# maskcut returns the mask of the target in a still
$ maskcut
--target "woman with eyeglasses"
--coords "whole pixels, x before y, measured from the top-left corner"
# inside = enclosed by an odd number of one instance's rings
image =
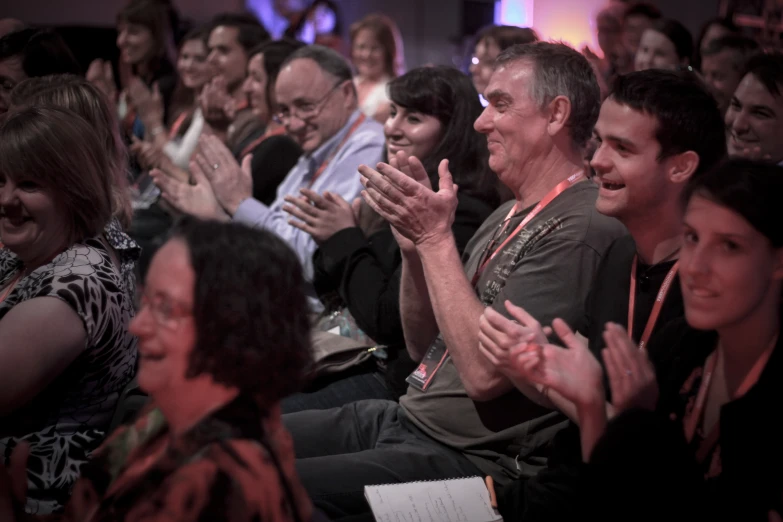
[[[6,459],[20,443],[29,444],[27,510],[43,514],[57,511],[65,504],[81,467],[103,441],[120,394],[136,373],[136,338],[126,330],[134,312],[133,260],[139,250],[112,218],[113,212],[121,212],[112,192],[116,188],[117,158],[103,132],[74,111],[40,105],[13,109],[0,127],[0,237],[5,248],[0,249],[0,453]]]
[[[93,461],[85,468],[61,520],[69,522],[204,521],[241,522],[315,522],[318,518],[296,472],[293,444],[281,421],[279,400],[300,387],[310,358],[307,311],[302,270],[297,257],[283,241],[270,232],[253,230],[241,225],[185,218],[173,228],[170,238],[156,253],[147,276],[141,307],[129,330],[139,338],[139,386],[150,395],[152,403],[132,426],[119,427],[93,455]],[[17,499],[26,485],[17,474],[25,456],[23,447],[12,453],[8,470],[0,469],[0,521],[15,522],[36,518],[21,515]]]

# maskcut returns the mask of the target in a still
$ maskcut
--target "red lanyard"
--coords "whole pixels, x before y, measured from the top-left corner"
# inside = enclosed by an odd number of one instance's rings
[[[264,141],[270,137],[284,134],[286,130],[282,127],[278,127],[278,128],[272,131],[267,132],[244,148],[240,154],[240,158],[243,158]]]
[[[337,154],[343,147],[352,135],[365,120],[366,119],[366,115],[362,113],[350,128],[339,144],[335,147],[327,158],[319,167],[315,172],[308,184],[308,188],[311,188],[318,178],[324,171]]]
[[[656,299],[639,343],[639,349],[645,349],[658,318],[664,301],[670,289],[679,266],[678,260],[669,271],[657,294]],[[638,256],[634,256],[631,273],[628,318],[627,329],[629,337],[633,337],[636,283],[636,274],[638,262]]]
[[[192,111],[186,111],[181,114],[178,117],[173,123],[169,132],[169,140],[173,140],[177,136],[180,129],[186,120],[188,116],[192,114]]]
[[[523,228],[560,194],[575,184],[583,180],[584,176],[581,171],[572,175],[567,179],[561,182],[545,196],[499,246],[490,253],[493,240],[488,243],[483,256],[484,260],[480,262],[472,279],[472,285],[475,287],[481,275],[489,262],[517,235],[521,232]],[[504,220],[501,229],[497,235],[500,236],[508,226],[510,218],[520,210],[517,203],[512,208]]]
[[[684,420],[684,429],[687,442],[692,441],[698,425],[702,419],[708,393],[717,361],[717,350],[710,355],[705,363],[703,376],[694,406],[690,413]],[[760,356],[746,375],[736,392],[730,400],[734,400],[746,394],[752,386],[756,384],[777,343],[777,335],[770,345]],[[703,441],[701,446],[697,452],[697,460],[702,463],[718,440],[720,431],[720,421],[718,420]]]

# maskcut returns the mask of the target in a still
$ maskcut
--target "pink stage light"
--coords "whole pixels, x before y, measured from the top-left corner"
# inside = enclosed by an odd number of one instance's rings
[[[607,0],[498,0],[495,9],[495,24],[533,27],[543,40],[561,40],[569,44],[578,50],[587,45],[598,55],[602,54],[597,42],[595,16],[607,4]]]

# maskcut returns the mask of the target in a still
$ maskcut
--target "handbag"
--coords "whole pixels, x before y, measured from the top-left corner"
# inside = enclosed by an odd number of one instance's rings
[[[319,375],[334,374],[362,364],[374,356],[382,357],[385,351],[359,328],[350,312],[345,306],[317,320],[311,332],[312,350],[314,365],[314,374]]]

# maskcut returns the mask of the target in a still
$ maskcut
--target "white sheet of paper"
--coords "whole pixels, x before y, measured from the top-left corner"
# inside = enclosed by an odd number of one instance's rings
[[[500,522],[503,518],[490,506],[490,498],[483,479],[479,477],[436,481],[426,481],[365,487],[365,495],[372,509],[373,514],[377,522]]]

